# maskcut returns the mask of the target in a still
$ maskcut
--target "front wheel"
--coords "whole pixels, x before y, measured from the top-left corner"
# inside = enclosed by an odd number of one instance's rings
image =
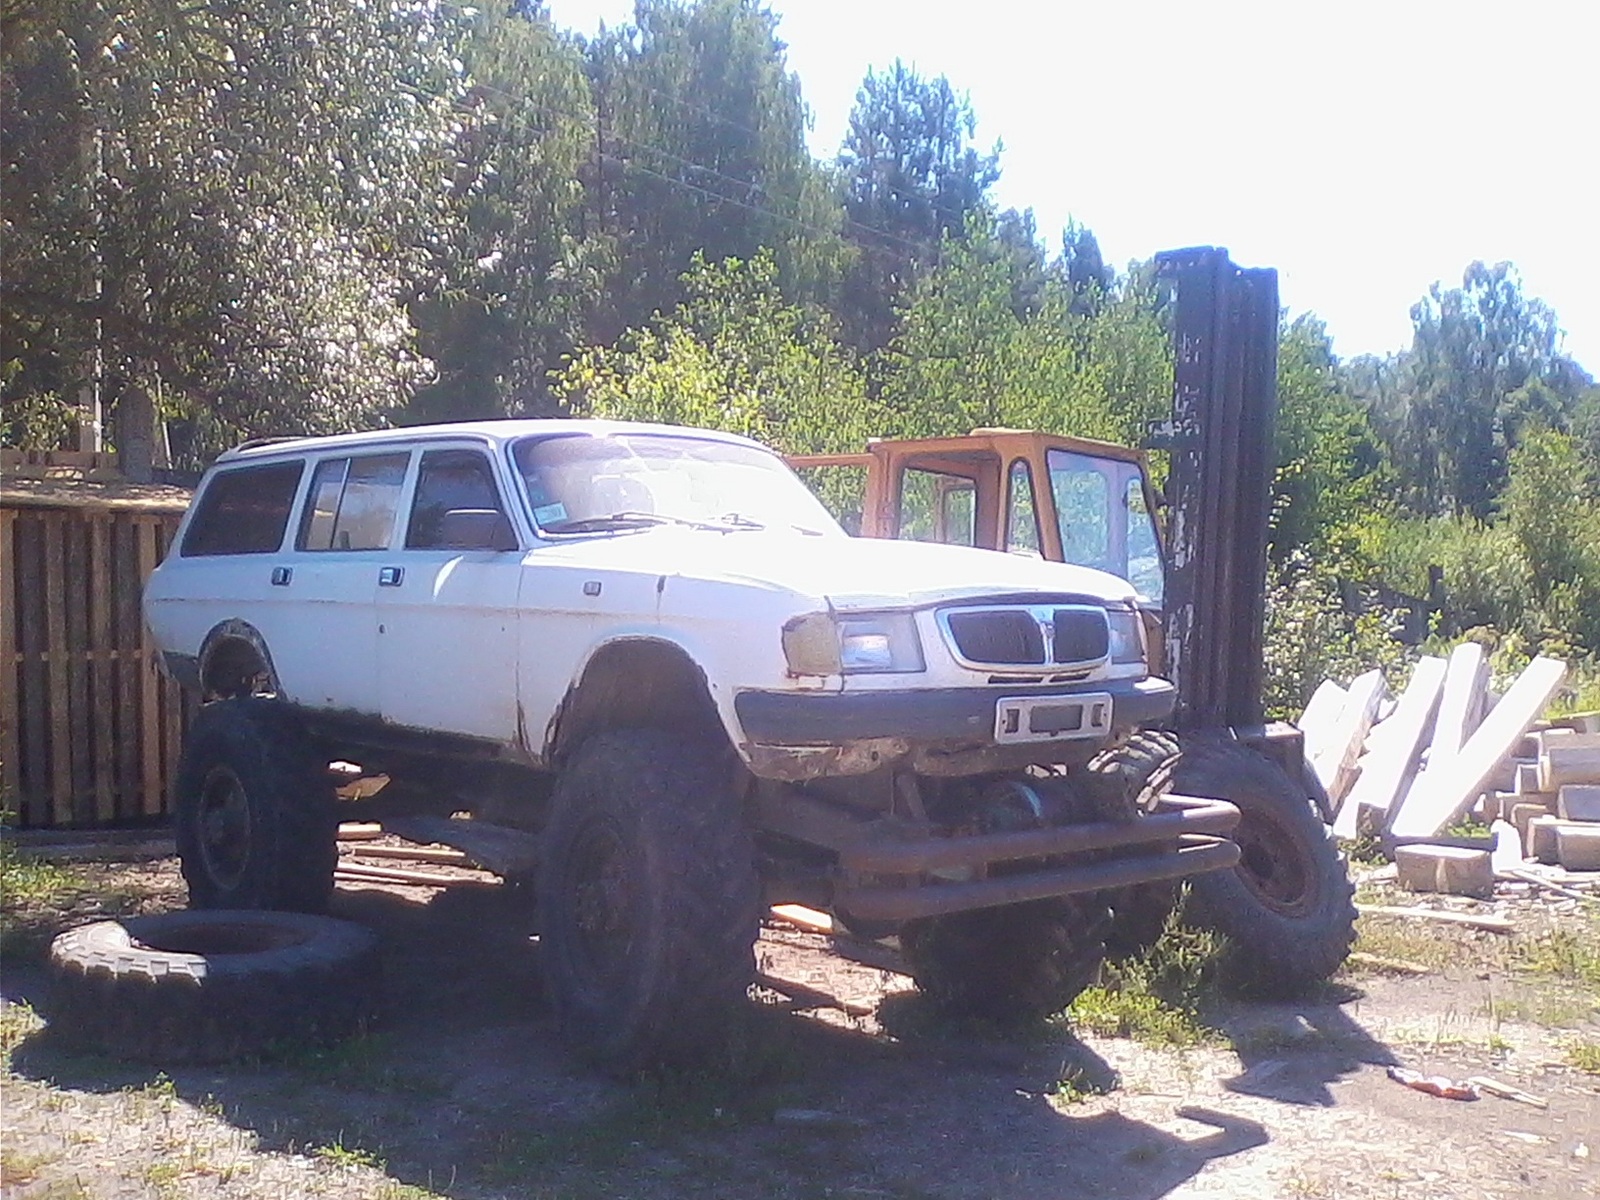
[[[537,890],[541,920],[541,949],[548,992],[565,1035],[600,1066],[620,1072],[705,1061],[728,1036],[754,976],[754,943],[759,929],[760,897],[754,847],[721,758],[710,747],[656,730],[634,729],[602,733],[587,741],[557,782],[543,841]]]
[[[1344,961],[1354,939],[1353,887],[1332,834],[1312,806],[1310,799],[1273,761],[1238,744],[1187,741],[1173,768],[1174,793],[1222,799],[1239,806],[1242,816],[1234,836],[1241,849],[1241,861],[1232,870],[1207,872],[1192,877],[1186,923],[1220,932],[1230,941],[1225,976],[1243,991],[1266,996],[1290,996],[1330,977]]]

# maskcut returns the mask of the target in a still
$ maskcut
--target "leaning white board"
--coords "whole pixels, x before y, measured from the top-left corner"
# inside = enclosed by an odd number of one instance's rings
[[[1422,742],[1432,728],[1446,672],[1446,660],[1434,656],[1419,659],[1391,717],[1373,729],[1368,741],[1369,753],[1361,764],[1360,773],[1338,811],[1333,828],[1337,836],[1350,840],[1357,835],[1358,811],[1363,804],[1386,813],[1402,793],[1414,767]]]
[[[1372,670],[1358,677],[1352,682],[1338,720],[1334,725],[1320,752],[1311,759],[1313,769],[1330,800],[1336,805],[1341,802],[1354,781],[1356,760],[1375,717],[1379,703],[1387,691],[1382,671]]]
[[[1565,662],[1539,656],[1530,663],[1456,754],[1440,762],[1431,762],[1405,799],[1390,828],[1395,836],[1433,837],[1468,809],[1483,791],[1496,768],[1542,712],[1566,674]]]

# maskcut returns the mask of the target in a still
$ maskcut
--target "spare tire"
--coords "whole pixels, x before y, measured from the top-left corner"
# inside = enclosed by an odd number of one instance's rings
[[[366,1028],[374,1014],[381,976],[376,937],[367,928],[341,920],[292,912],[191,910],[89,924],[60,934],[52,943],[49,959],[50,993],[47,1012],[52,1033],[80,1046],[116,1057],[168,1064],[216,1062],[267,1055],[290,1047],[324,1046]]]

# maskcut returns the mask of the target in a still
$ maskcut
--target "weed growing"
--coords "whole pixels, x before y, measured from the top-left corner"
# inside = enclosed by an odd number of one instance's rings
[[[1569,1064],[1586,1073],[1600,1075],[1600,1041],[1592,1040],[1582,1040],[1571,1045],[1568,1049],[1566,1059]]]
[[[1130,1038],[1151,1046],[1188,1047],[1215,1041],[1219,1035],[1199,1016],[1204,1005],[1216,990],[1219,965],[1226,942],[1215,932],[1191,928],[1181,922],[1181,903],[1168,920],[1160,938],[1144,956],[1104,966],[1100,985],[1086,989],[1066,1012],[1075,1027],[1104,1036]]]

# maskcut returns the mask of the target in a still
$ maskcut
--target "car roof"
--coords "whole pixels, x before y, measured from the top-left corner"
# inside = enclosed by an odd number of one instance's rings
[[[218,456],[217,465],[341,449],[358,449],[449,438],[480,440],[498,447],[521,437],[554,434],[603,436],[621,433],[687,436],[770,449],[744,436],[688,426],[594,419],[500,419],[406,426],[325,436],[263,439],[245,443]]]

